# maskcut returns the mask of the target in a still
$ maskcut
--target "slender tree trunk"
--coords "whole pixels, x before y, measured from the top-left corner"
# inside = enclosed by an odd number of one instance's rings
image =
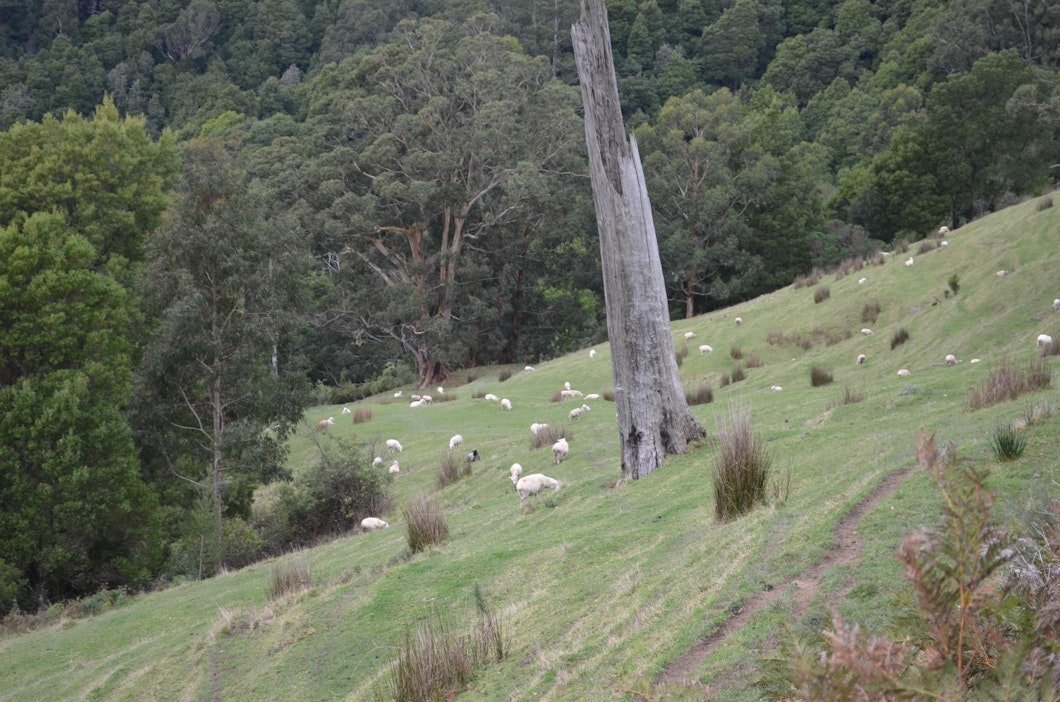
[[[212,413],[212,481],[215,552],[216,559],[215,566],[216,572],[220,571],[224,562],[223,533],[223,467],[222,444],[223,420],[222,416],[221,377],[219,363],[215,363],[215,371],[211,391]]]
[[[581,0],[581,20],[571,29],[581,88],[592,185],[597,216],[621,448],[623,477],[635,479],[648,475],[661,466],[665,453],[683,453],[690,441],[706,434],[703,426],[689,410],[681,384],[669,320],[665,288],[652,214],[635,139],[631,135],[627,141],[622,120],[604,0]]]

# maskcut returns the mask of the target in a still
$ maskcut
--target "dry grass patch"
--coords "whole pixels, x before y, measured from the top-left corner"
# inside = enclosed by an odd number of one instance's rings
[[[730,405],[728,417],[719,421],[717,433],[717,444],[718,450],[713,471],[713,488],[715,500],[715,515],[721,521],[727,521],[746,513],[766,500],[773,462],[763,443],[753,428],[749,409]]]
[[[369,408],[358,408],[353,414],[352,420],[354,424],[359,424],[367,422],[372,419],[372,410]]]
[[[903,326],[893,334],[890,343],[890,348],[893,350],[898,346],[905,343],[910,337],[908,332]]]
[[[435,499],[422,495],[417,495],[403,510],[404,517],[406,522],[407,542],[412,553],[418,553],[435,544],[441,543],[447,539],[449,534],[447,519],[440,505]]]
[[[881,308],[877,300],[872,300],[865,303],[861,312],[861,321],[864,323],[875,324],[877,321],[881,312]]]
[[[819,286],[814,291],[813,297],[816,305],[830,298],[830,288],[827,286]]]
[[[436,480],[437,488],[442,489],[472,474],[472,468],[471,463],[464,458],[462,454],[447,453],[441,457],[439,471]]]
[[[863,401],[866,397],[864,392],[852,389],[845,386],[843,390],[833,402],[829,404],[826,410],[831,410],[837,407],[857,403]]]
[[[814,387],[824,386],[833,382],[833,377],[832,373],[817,365],[813,365],[810,372],[811,384]]]
[[[1049,387],[1051,383],[1051,375],[1043,359],[1039,356],[1020,365],[1007,358],[1003,359],[990,373],[987,379],[971,391],[968,401],[969,406],[975,409],[982,409],[1001,402],[1015,399],[1022,395]]]
[[[311,585],[311,576],[308,564],[303,556],[297,555],[278,561],[273,567],[267,592],[269,599],[274,600],[308,589]]]
[[[712,388],[708,385],[704,383],[698,386],[695,391],[685,391],[686,401],[688,405],[699,405],[712,403],[714,398]]]

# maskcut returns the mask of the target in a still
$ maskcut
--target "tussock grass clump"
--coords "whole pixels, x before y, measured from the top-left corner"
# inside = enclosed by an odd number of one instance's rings
[[[924,254],[928,253],[932,251],[936,248],[936,244],[930,240],[923,240],[919,245],[917,251],[918,254]]]
[[[910,338],[907,330],[903,326],[893,334],[890,343],[890,347],[892,350],[904,343]]]
[[[960,285],[959,278],[959,274],[953,273],[949,278],[947,282],[948,286],[950,290],[955,295],[959,294]]]
[[[1022,414],[1022,419],[1026,426],[1030,426],[1038,423],[1052,416],[1054,410],[1050,401],[1044,401],[1027,408]]]
[[[852,334],[849,330],[842,330],[831,328],[826,331],[824,336],[826,345],[829,346],[835,345],[851,338]]]
[[[877,300],[872,300],[864,303],[861,313],[861,321],[864,323],[875,324],[877,321],[881,312],[881,308]]]
[[[406,631],[405,642],[399,649],[393,666],[386,677],[374,688],[374,698],[380,702],[435,702],[442,699],[453,699],[468,685],[477,669],[494,662],[503,661],[508,654],[509,642],[502,620],[481,594],[481,588],[476,582],[475,587],[478,616],[469,624],[467,634],[458,633],[453,625],[433,612],[419,625]]]
[[[713,389],[708,385],[704,383],[698,386],[695,391],[686,391],[685,395],[688,406],[695,405],[708,404],[713,402]]]
[[[441,457],[439,471],[436,480],[437,486],[440,490],[458,481],[462,478],[472,475],[472,465],[464,459],[462,454],[447,453]]]
[[[512,371],[507,369],[501,371],[498,375],[499,382],[504,382],[512,377]]]
[[[354,424],[360,424],[372,420],[372,410],[369,408],[362,408],[356,410],[353,414],[352,420]]]
[[[689,352],[687,346],[683,346],[675,349],[675,359],[676,363],[679,368],[682,366],[684,361],[687,357]]]
[[[722,388],[726,387],[731,384],[732,380],[729,373],[723,373],[719,379],[719,387]]]
[[[531,449],[550,447],[561,438],[565,438],[569,441],[572,440],[574,435],[569,426],[564,424],[555,426],[551,425],[539,430],[533,437],[531,444]]]
[[[813,297],[816,305],[830,298],[830,288],[827,286],[820,286],[815,288]]]
[[[1036,211],[1043,211],[1052,207],[1053,207],[1053,199],[1049,196],[1044,196],[1036,205]]]
[[[1043,345],[1039,350],[1039,354],[1042,358],[1060,355],[1060,343],[1054,342]]]
[[[991,447],[996,458],[1001,461],[1012,461],[1023,455],[1027,441],[1023,433],[1011,425],[999,425],[991,435]]]
[[[433,403],[441,403],[453,401],[460,399],[458,395],[453,393],[440,393],[435,395],[432,395]]]
[[[728,417],[721,420],[717,431],[718,447],[713,473],[713,486],[715,501],[715,515],[721,521],[727,521],[746,513],[766,500],[769,481],[772,470],[772,459],[753,428],[749,409],[730,405]]]
[[[743,354],[742,349],[738,346],[734,345],[730,347],[729,356],[735,360],[739,360],[743,358]]]
[[[741,381],[746,379],[746,374],[742,365],[736,365],[731,372],[731,380],[733,383]]]
[[[1051,383],[1051,377],[1043,359],[1039,357],[1032,359],[1021,366],[1007,358],[1002,360],[997,367],[992,370],[986,380],[970,392],[968,403],[973,409],[981,409],[1005,401],[1015,399],[1022,395],[1049,387]]]
[[[745,364],[747,368],[758,368],[764,366],[764,363],[760,357],[753,353],[746,357]]]
[[[447,519],[440,505],[435,499],[422,495],[417,495],[402,509],[406,523],[407,542],[412,553],[418,553],[435,544],[443,542],[449,535]]]
[[[857,403],[863,401],[866,397],[864,392],[847,387],[844,388],[837,398],[827,407],[828,411],[837,407]]]
[[[472,395],[472,399],[484,399],[487,393],[483,390],[476,390]]]
[[[817,284],[824,277],[824,271],[819,268],[814,268],[810,274],[797,276],[793,282],[793,285],[796,289],[806,287],[811,287]]]
[[[277,562],[273,567],[267,591],[269,600],[276,600],[309,588],[311,584],[310,570],[308,564],[303,556],[299,555],[283,559]]]
[[[786,342],[783,332],[776,330],[768,332],[766,339],[767,344],[771,346],[781,346]]]
[[[812,387],[824,386],[833,382],[833,375],[828,371],[816,365],[812,365],[810,373]]]

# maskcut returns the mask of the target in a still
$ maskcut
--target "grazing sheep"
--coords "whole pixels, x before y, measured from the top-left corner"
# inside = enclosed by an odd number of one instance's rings
[[[957,360],[954,354],[947,354],[944,359],[947,366],[953,366],[957,364]]]
[[[420,399],[423,403],[427,404],[431,404],[433,401],[433,399],[431,395],[423,395]]]
[[[862,277],[857,281],[859,285],[863,285],[867,282],[867,278],[866,277]]]
[[[1045,347],[1053,345],[1053,340],[1051,336],[1046,334],[1041,334],[1037,337],[1036,346],[1039,347]]]
[[[560,392],[561,399],[570,399],[583,396],[581,392],[577,390],[564,390]]]
[[[976,358],[974,358],[969,361],[970,364],[976,364],[981,362],[980,359]]]
[[[910,371],[906,369],[900,369],[897,373],[898,376],[902,377],[906,377],[910,375]]]
[[[419,401],[422,399],[421,395],[416,394],[412,394],[409,398],[413,401]]]
[[[399,390],[400,391],[395,392],[393,396],[393,397],[398,398],[402,397],[403,393],[403,391]]]
[[[702,355],[712,353],[713,349],[710,345],[705,344],[699,346],[699,353]]]
[[[690,340],[696,337],[695,333],[691,331],[684,333],[684,337],[686,340]]]
[[[905,266],[910,267],[914,265],[914,260],[912,256],[905,261]]]
[[[743,321],[741,317],[736,317],[734,320],[734,321],[737,326],[741,325]]]
[[[482,459],[479,453],[476,449],[469,453],[465,455],[465,462],[469,464],[473,462],[479,461]]]
[[[773,384],[775,385],[771,385],[771,391],[776,392],[780,392],[783,390],[782,386],[777,385]]]
[[[564,390],[569,391],[571,390],[571,384],[569,381],[565,381],[567,382],[564,382]]]
[[[532,372],[535,370],[532,366],[528,365],[523,368],[524,372]]]
[[[591,393],[585,396],[586,401],[587,400],[595,400],[600,398],[600,395],[597,393]]]
[[[939,228],[937,232],[939,235],[943,235],[949,233],[950,229],[946,226],[944,225]]]
[[[569,451],[569,445],[566,438],[561,438],[553,444],[552,448],[555,465],[565,460],[565,459]]]
[[[944,240],[939,243],[940,248],[947,248],[948,246],[948,241]]]
[[[864,336],[870,336],[874,334],[873,330],[869,328],[861,328],[860,333]]]
[[[426,403],[422,400],[415,400],[409,403],[409,408],[420,408],[426,406]]]
[[[437,389],[438,394],[440,395],[444,394],[444,387],[440,386]]]
[[[449,441],[449,450],[452,450],[463,443],[463,437],[459,434],[455,434]]]
[[[350,414],[351,412],[351,410],[347,407],[343,407],[342,412],[342,414]]]
[[[591,409],[588,405],[584,404],[581,407],[575,408],[570,411],[568,416],[571,421],[576,420],[583,414],[587,412]]]
[[[484,397],[485,400],[490,401],[499,401],[500,399],[499,397],[491,393],[487,393]]]
[[[867,358],[865,354],[859,354],[856,359],[856,364],[861,365],[862,365],[866,364],[867,360]]]
[[[334,425],[334,417],[329,417],[329,418],[321,420],[316,424],[317,431],[325,431],[329,428]]]
[[[1053,300],[1052,307],[1054,312],[1060,312],[1060,298],[1058,298]]]
[[[367,517],[362,520],[360,526],[366,532],[389,528],[389,524],[383,520],[375,517]]]
[[[536,436],[542,431],[548,428],[550,425],[543,423],[538,423],[534,422],[530,427],[531,432]]]
[[[555,491],[559,489],[560,485],[558,481],[542,474],[537,473],[522,477],[516,482],[516,490],[520,497],[521,503],[529,496],[536,495],[546,488],[549,488]]]
[[[1004,270],[1001,270],[997,271],[996,275],[998,278],[1002,278],[1006,276],[1007,272]]]
[[[400,473],[400,468],[398,460],[395,459],[389,467],[387,473],[394,474]]]
[[[403,452],[403,446],[398,440],[394,439],[387,439],[386,444],[388,450],[393,451],[395,450],[399,452]]]
[[[510,478],[513,483],[517,483],[522,474],[522,466],[518,463],[514,463],[510,469]]]
[[[589,357],[592,359],[596,357],[596,353],[597,353],[595,349],[590,349],[589,353]]]
[[[512,406],[511,401],[507,398],[502,398],[500,402],[502,409],[508,411],[512,411]]]
[[[372,463],[373,467],[377,467],[381,465],[382,464],[384,459],[380,456],[377,456],[373,459]]]

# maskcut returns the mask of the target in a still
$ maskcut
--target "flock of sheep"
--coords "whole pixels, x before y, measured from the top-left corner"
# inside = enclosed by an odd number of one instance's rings
[[[558,490],[561,486],[559,481],[542,473],[535,473],[524,476],[521,463],[513,463],[509,470],[509,477],[522,504],[529,497],[537,495],[547,489]],[[565,460],[570,450],[570,444],[566,438],[561,438],[552,445],[553,464],[557,465]],[[388,528],[388,523],[376,517],[367,517],[360,523],[364,532]],[[432,404],[432,395],[411,395],[410,408],[419,408]],[[502,410],[513,411],[512,401],[489,393],[483,396],[486,401],[499,403]],[[568,381],[560,393],[560,398],[564,400],[583,398],[583,393],[572,388]],[[568,419],[574,422],[592,409],[587,403],[568,411]],[[448,447],[451,452],[460,448],[465,440],[462,434],[455,434],[449,439]],[[1047,334],[1039,334],[1036,340],[1037,347],[1047,347],[1054,343],[1052,337]],[[386,442],[388,452],[401,452],[404,448],[398,440],[391,439]],[[535,436],[549,428],[548,424],[534,422],[529,428]],[[330,417],[317,423],[318,430],[326,430],[334,424],[334,418]],[[959,362],[955,354],[947,354],[944,359],[946,366],[954,366]],[[713,353],[713,347],[706,343],[698,346],[700,355]],[[476,449],[465,456],[467,463],[480,460]],[[859,353],[855,360],[857,365],[865,365],[868,359],[865,353]],[[396,457],[388,470],[392,473],[401,472]],[[1060,298],[1053,299],[1052,308],[1054,312],[1060,312]],[[860,330],[861,336],[868,337],[874,334],[872,329],[864,328]],[[695,332],[690,331],[683,334],[686,342],[696,338]],[[902,368],[897,373],[898,377],[910,376],[910,370]],[[585,400],[599,399],[600,394],[592,393],[584,396]],[[376,457],[372,465],[379,466],[385,461],[380,457]],[[939,237],[949,232],[948,227],[942,227],[938,231]],[[912,256],[905,261],[905,266],[910,267],[915,264]],[[590,359],[596,358],[598,352],[594,349],[589,351]],[[743,323],[742,317],[736,317],[733,322],[738,326]],[[782,387],[774,384],[770,389],[775,392],[781,391]],[[525,366],[524,372],[534,372],[533,366]],[[948,242],[944,240],[939,244],[942,249],[948,247]],[[861,286],[868,281],[863,277],[856,282]],[[1005,277],[1006,271],[997,272],[997,278]],[[402,398],[402,391],[394,393],[395,398]],[[438,387],[438,394],[444,393],[444,387]],[[974,358],[969,363],[978,363],[980,359]],[[350,411],[345,407],[343,413]]]

